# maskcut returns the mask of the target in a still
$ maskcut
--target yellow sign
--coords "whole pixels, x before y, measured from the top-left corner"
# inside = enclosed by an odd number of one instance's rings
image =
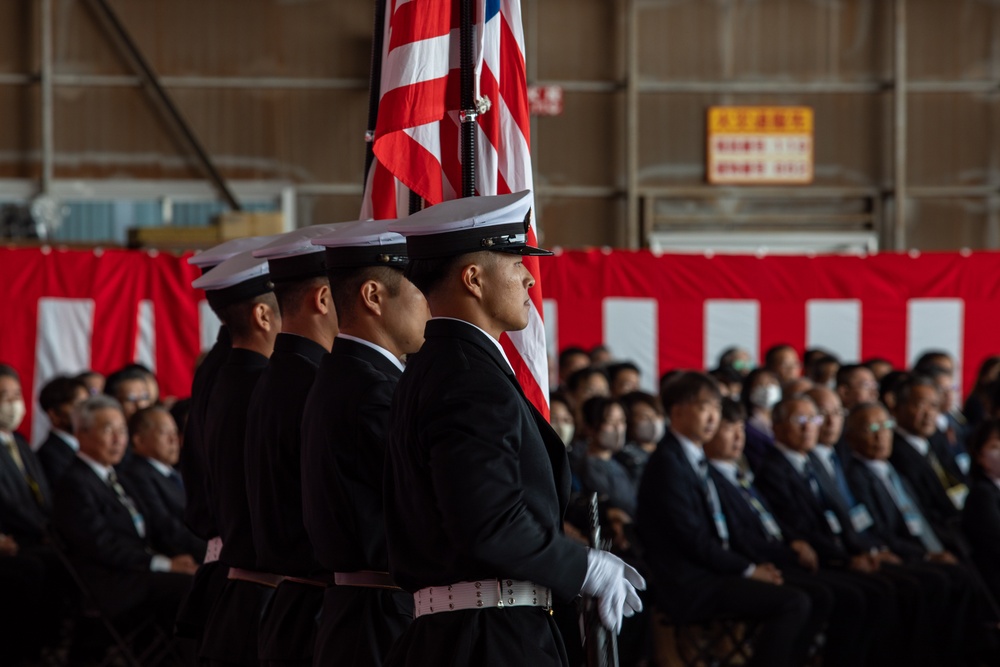
[[[707,154],[707,179],[714,184],[805,184],[813,181],[813,110],[808,107],[710,107],[708,113]]]

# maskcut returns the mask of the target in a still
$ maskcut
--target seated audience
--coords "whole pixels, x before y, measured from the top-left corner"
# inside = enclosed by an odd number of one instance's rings
[[[862,364],[871,370],[874,375],[877,382],[881,382],[882,378],[894,370],[892,363],[885,359],[880,357],[866,359]]]
[[[185,503],[185,492],[181,475],[175,468],[178,462],[180,452],[178,428],[171,414],[163,407],[154,406],[138,411],[129,422],[129,431],[134,455],[120,465],[120,471],[123,477],[129,480],[138,500],[146,509],[149,514],[149,521],[157,523],[161,540],[171,552],[192,554],[200,561],[205,552],[206,542],[195,536],[183,522]]]
[[[190,554],[177,553],[161,541],[158,526],[138,499],[130,482],[119,478],[114,468],[124,454],[127,441],[127,431],[122,407],[111,397],[95,396],[78,405],[74,412],[74,429],[80,444],[78,457],[66,472],[56,494],[53,525],[66,544],[68,554],[104,612],[113,617],[121,617],[132,612],[154,613],[157,621],[167,632],[171,632],[179,605],[190,586],[191,576],[198,566]]]
[[[844,409],[849,410],[859,403],[867,403],[876,401],[879,397],[879,385],[872,370],[864,365],[848,364],[840,367],[836,376],[836,391]]]
[[[739,347],[729,347],[720,354],[717,365],[717,368],[733,370],[744,378],[753,368],[753,359],[748,351]]]
[[[626,361],[611,364],[607,366],[607,373],[609,380],[611,396],[619,399],[626,394],[638,390],[641,376],[639,367],[631,362]]]
[[[787,397],[794,396],[802,394],[816,386],[810,378],[802,376],[788,381],[782,384],[781,389],[781,397]]]
[[[88,392],[91,396],[103,393],[106,381],[105,376],[98,372],[93,370],[84,370],[75,377],[86,385]]]
[[[802,364],[796,351],[790,344],[778,344],[768,349],[765,354],[764,367],[776,376],[779,385],[802,376]]]
[[[950,454],[963,474],[967,475],[970,468],[970,459],[965,447],[969,432],[968,422],[958,408],[958,387],[952,372],[943,367],[937,366],[928,366],[921,371],[921,375],[932,380],[937,387],[940,397],[940,404],[938,408],[936,423],[939,433],[943,435]]]
[[[625,446],[614,456],[628,472],[637,491],[648,458],[654,451],[666,432],[665,417],[662,406],[656,397],[644,392],[636,391],[622,397],[621,401],[625,410],[627,426]]]
[[[748,416],[746,424],[746,437],[745,456],[751,468],[755,470],[769,449],[773,448],[773,433],[771,425],[771,410],[781,399],[781,390],[776,376],[771,372],[761,367],[752,371],[745,379],[741,399]]]
[[[563,349],[560,353],[558,359],[558,366],[559,388],[565,391],[568,378],[575,372],[591,365],[590,355],[587,351],[580,347],[574,347],[570,346]]]
[[[636,489],[624,466],[615,459],[614,455],[620,452],[625,443],[626,419],[624,408],[619,401],[605,397],[592,397],[584,403],[581,410],[584,426],[584,434],[586,445],[585,455],[579,463],[576,472],[581,482],[583,492],[587,494],[595,492],[611,506],[622,510],[631,517],[635,516],[636,502]]]
[[[816,359],[812,364],[810,372],[807,373],[807,377],[817,385],[830,388],[835,387],[836,381],[836,376],[840,367],[840,363],[838,359],[832,355],[827,354]]]
[[[651,577],[657,605],[674,623],[699,622],[735,617],[759,623],[751,665],[784,666],[802,663],[805,628],[811,616],[811,600],[800,591],[784,586],[781,572],[773,563],[755,562],[731,549],[729,531],[702,446],[714,436],[719,424],[721,396],[715,381],[705,374],[688,372],[666,384],[662,399],[671,423],[669,431],[649,461],[639,491],[637,530]]]
[[[709,375],[719,383],[720,393],[725,397],[731,398],[738,401],[742,392],[743,376],[733,369],[726,367],[719,367],[709,372]]]
[[[550,395],[550,423],[568,450],[571,448],[575,433],[575,420],[569,403],[565,396],[560,392],[552,392]]]
[[[589,356],[591,364],[598,367],[605,367],[612,362],[613,356],[609,348],[606,345],[600,344],[593,347],[589,353]]]
[[[49,419],[51,427],[48,437],[37,450],[37,457],[49,482],[55,485],[65,470],[75,458],[78,444],[72,433],[72,411],[75,405],[86,399],[89,395],[86,385],[78,379],[62,376],[58,376],[44,385],[39,395],[39,404]]]
[[[1000,599],[1000,420],[990,419],[983,422],[968,440],[969,452],[972,458],[971,489],[962,513],[962,526],[971,548],[971,558],[989,587],[994,599]]]

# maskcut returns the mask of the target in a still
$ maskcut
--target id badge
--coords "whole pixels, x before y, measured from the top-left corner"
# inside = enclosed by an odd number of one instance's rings
[[[970,489],[964,484],[958,484],[946,490],[947,491],[947,495],[958,510],[962,510],[966,501]]]
[[[872,526],[874,522],[866,507],[862,504],[858,504],[850,510],[850,519],[853,527],[856,532],[860,533]]]
[[[842,527],[836,514],[832,510],[827,510],[823,513],[831,530],[834,534],[839,535],[842,531]]]
[[[910,512],[904,513],[904,519],[908,530],[911,535],[917,537],[921,535],[923,531],[923,525],[919,516]]]
[[[954,459],[957,466],[959,467],[963,474],[968,475],[971,465],[971,459],[969,454],[965,452],[960,453],[955,455]]]

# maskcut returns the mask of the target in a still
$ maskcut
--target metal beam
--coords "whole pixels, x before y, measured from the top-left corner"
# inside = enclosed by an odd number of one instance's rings
[[[181,138],[194,153],[202,169],[231,209],[235,211],[241,210],[241,206],[230,190],[225,180],[214,164],[211,158],[170,96],[161,84],[156,73],[117,15],[106,0],[88,0],[88,5],[123,56],[144,82],[144,88],[157,108],[178,133]]]
[[[906,243],[905,216],[906,189],[907,131],[907,87],[906,0],[895,0],[894,41],[894,75],[895,79],[894,94],[894,212],[892,249],[899,250],[903,249]]]
[[[41,194],[49,195],[54,175],[54,118],[52,25],[53,21],[52,0],[42,0],[40,13],[41,43],[41,145],[42,151]]]
[[[625,152],[626,170],[626,211],[625,248],[639,249],[640,233],[640,198],[638,187],[640,126],[639,49],[639,0],[624,0],[626,16],[624,47],[626,51],[626,70],[625,74],[626,94],[626,147]]]

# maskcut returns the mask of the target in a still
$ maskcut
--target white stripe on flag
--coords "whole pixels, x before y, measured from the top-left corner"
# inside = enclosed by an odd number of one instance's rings
[[[200,347],[203,352],[211,349],[215,342],[221,327],[221,322],[206,301],[203,300],[198,303],[199,321]]]
[[[94,303],[93,299],[44,298],[39,299],[38,304],[34,382],[34,399],[45,383],[60,374],[76,374],[91,367],[91,344],[93,335]],[[49,424],[47,416],[35,404],[29,439],[37,447],[46,437]]]
[[[932,350],[943,350],[951,354],[956,364],[955,382],[961,385],[962,373],[961,365],[962,359],[964,328],[964,301],[960,299],[910,299],[907,303],[907,335],[906,360],[911,366],[922,353]]]
[[[814,299],[806,301],[806,347],[811,348],[820,348],[834,354],[844,363],[857,363],[861,357],[861,323],[862,309],[861,302],[857,300]]]
[[[155,314],[154,305],[151,300],[141,300],[138,305],[136,338],[134,350],[133,361],[145,366],[155,373],[156,369],[155,340]]]
[[[752,361],[756,365],[759,353],[759,337],[760,303],[755,300],[708,299],[704,304],[704,368],[709,369],[716,368],[721,352],[730,347],[739,347],[748,351]]]
[[[641,372],[640,386],[643,390],[658,393],[657,388],[659,380],[658,347],[658,303],[656,299],[633,298],[604,298],[603,303],[603,343],[608,346],[614,359],[631,361],[639,367]]]

